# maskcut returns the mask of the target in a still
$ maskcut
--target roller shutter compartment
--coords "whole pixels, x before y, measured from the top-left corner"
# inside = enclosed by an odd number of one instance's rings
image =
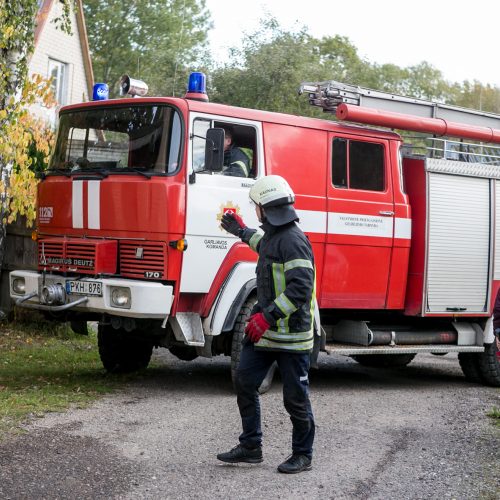
[[[481,313],[487,310],[487,304],[490,269],[491,200],[490,191],[490,179],[478,178],[428,172],[428,227],[426,313],[449,313],[453,311],[459,314]]]

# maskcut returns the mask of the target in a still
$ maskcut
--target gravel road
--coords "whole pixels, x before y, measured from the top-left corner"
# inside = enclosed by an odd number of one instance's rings
[[[276,380],[270,392],[263,396],[264,463],[256,465],[228,465],[214,459],[217,452],[227,450],[236,444],[240,426],[235,398],[231,391],[229,359],[220,357],[211,360],[179,361],[163,350],[156,357],[155,377],[139,378],[119,393],[104,398],[88,409],[48,415],[26,426],[27,433],[0,444],[0,499],[6,499],[243,499],[270,498],[293,499],[500,499],[500,431],[485,414],[495,406],[500,407],[500,390],[465,382],[454,354],[439,357],[421,353],[405,370],[381,370],[362,367],[348,358],[320,355],[320,371],[311,371],[311,398],[317,424],[313,470],[292,476],[277,473],[276,467],[290,452],[291,424],[282,406],[280,382]]]

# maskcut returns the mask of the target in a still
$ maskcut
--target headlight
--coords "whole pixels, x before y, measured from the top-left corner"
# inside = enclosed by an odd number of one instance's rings
[[[25,289],[26,291],[25,284],[25,279],[21,277],[17,277],[12,279],[12,289],[14,293],[22,295],[25,294]]]
[[[116,307],[130,309],[131,305],[131,296],[130,289],[125,287],[111,287],[111,301],[113,306]]]

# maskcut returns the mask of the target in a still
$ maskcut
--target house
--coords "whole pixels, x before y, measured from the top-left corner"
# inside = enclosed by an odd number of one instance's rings
[[[62,16],[63,10],[62,3],[58,0],[39,0],[39,9],[36,21],[35,36],[35,47],[29,65],[29,74],[37,73],[48,78],[52,78],[52,88],[58,104],[56,108],[48,109],[40,105],[31,108],[31,112],[55,125],[58,109],[65,105],[89,100],[92,96],[93,74],[82,4],[82,0],[70,2],[71,8],[71,34],[67,34],[58,28],[54,20]]]

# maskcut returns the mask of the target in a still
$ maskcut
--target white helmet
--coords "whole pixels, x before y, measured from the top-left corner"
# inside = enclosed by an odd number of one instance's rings
[[[264,208],[283,205],[293,204],[295,200],[295,196],[287,181],[282,177],[278,175],[269,175],[257,180],[251,189],[249,195],[253,202],[263,207]]]
[[[299,219],[292,205],[295,201],[295,195],[288,183],[284,178],[278,175],[270,175],[257,180],[250,190],[249,196],[252,201],[264,209],[264,214],[269,223],[276,226],[280,226]]]

